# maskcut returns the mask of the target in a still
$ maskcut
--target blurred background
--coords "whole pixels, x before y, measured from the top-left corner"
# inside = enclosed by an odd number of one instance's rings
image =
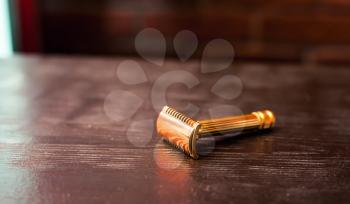
[[[324,63],[339,64],[350,63],[350,0],[248,0],[222,1],[218,2],[213,0],[191,1],[179,0],[93,0],[1,0],[0,11],[1,26],[0,55],[5,56],[15,53],[25,53],[99,55],[136,55],[134,44],[135,35],[144,28],[151,27],[158,29],[163,33],[168,43],[167,57],[174,57],[175,53],[171,43],[174,36],[179,30],[186,29],[191,30],[197,35],[199,42],[199,48],[193,57],[199,57],[205,44],[209,41],[216,38],[223,38],[234,44],[237,60],[252,60],[278,62]]]

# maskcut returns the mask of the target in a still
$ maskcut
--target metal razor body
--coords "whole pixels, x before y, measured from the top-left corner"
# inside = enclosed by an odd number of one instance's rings
[[[246,115],[235,116],[206,120],[196,121],[186,116],[167,106],[165,106],[160,113],[157,122],[157,131],[159,135],[167,140],[171,144],[175,146],[196,160],[199,156],[196,147],[198,138],[216,135],[219,133],[240,132],[244,130],[255,131],[265,129],[271,129],[274,125],[276,120],[274,115],[271,111],[267,110],[254,112]]]

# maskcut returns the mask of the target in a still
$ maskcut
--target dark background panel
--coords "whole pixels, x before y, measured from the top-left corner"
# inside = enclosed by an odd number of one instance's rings
[[[129,1],[95,0],[88,1],[78,0],[73,1],[63,0],[31,0],[33,6],[21,6],[27,10],[32,7],[32,13],[36,14],[36,18],[32,19],[33,26],[37,28],[34,32],[28,32],[28,25],[21,33],[24,45],[31,42],[36,45],[37,50],[44,53],[61,53],[115,55],[135,55],[134,42],[135,35],[144,28],[151,27],[158,29],[164,34],[169,44],[177,32],[183,29],[191,30],[196,34],[199,40],[199,49],[194,57],[199,57],[202,49],[207,42],[215,38],[223,38],[233,43],[238,59],[281,61],[312,62],[350,63],[350,2],[338,0],[316,0],[278,1],[274,0],[232,1],[184,1],[162,0],[140,1],[133,0]],[[171,57],[175,56],[172,46],[168,46],[167,56]],[[26,2],[23,0],[16,0],[16,2]],[[22,50],[20,45],[17,50]],[[23,23],[23,19],[19,23]]]

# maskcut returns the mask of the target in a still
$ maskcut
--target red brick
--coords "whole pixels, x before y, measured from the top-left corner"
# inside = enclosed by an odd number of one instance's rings
[[[350,1],[348,0],[323,0],[322,3],[323,4],[327,6],[349,6],[350,8]]]
[[[264,40],[270,42],[287,42],[307,44],[339,44],[350,43],[350,15],[339,15],[309,14],[310,15],[305,14],[301,15],[275,15],[267,16],[264,23]]]
[[[180,15],[176,13],[165,13],[161,14],[157,14],[151,15],[146,16],[144,27],[153,27],[158,29],[166,35],[171,36],[175,35],[179,31],[183,29],[187,29],[193,31],[198,37],[202,39],[215,38],[228,38],[232,39],[246,40],[250,38],[251,34],[252,14],[219,14],[195,13],[183,13]]]
[[[323,46],[319,47],[316,47],[311,49],[306,53],[304,57],[303,57],[305,61],[315,63],[319,63],[340,64],[345,64],[345,63],[349,64],[350,62],[350,47],[342,46]]]

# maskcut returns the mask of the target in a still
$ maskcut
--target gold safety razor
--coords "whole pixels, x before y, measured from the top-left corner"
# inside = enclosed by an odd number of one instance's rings
[[[160,113],[157,120],[157,130],[158,134],[196,160],[199,156],[196,149],[197,140],[202,137],[210,136],[222,133],[230,133],[248,130],[253,130],[269,129],[273,127],[276,120],[274,114],[268,110],[253,112],[251,114],[227,117],[215,119],[196,121],[186,116],[167,106],[165,106]]]

